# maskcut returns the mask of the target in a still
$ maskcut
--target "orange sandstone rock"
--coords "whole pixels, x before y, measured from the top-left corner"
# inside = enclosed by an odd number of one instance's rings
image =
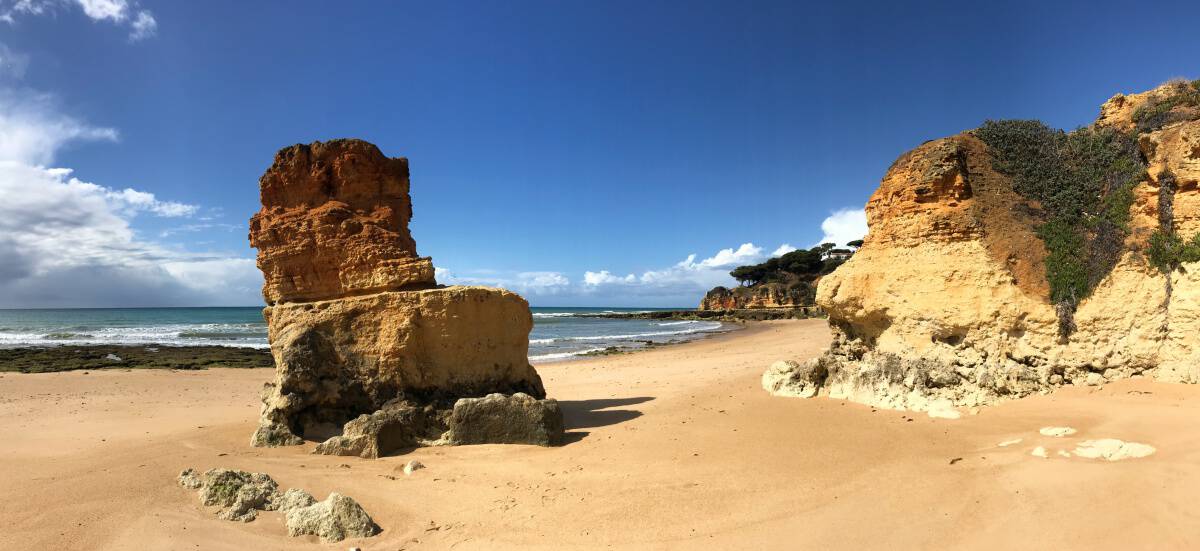
[[[317,453],[373,457],[443,439],[450,429],[449,420],[460,398],[523,393],[523,407],[544,410],[544,415],[519,417],[529,422],[557,420],[545,426],[512,428],[493,435],[499,442],[511,442],[514,434],[562,434],[561,411],[546,396],[539,376],[528,361],[528,337],[533,322],[526,300],[500,288],[436,286],[430,259],[418,257],[408,226],[411,214],[407,160],[386,158],[375,146],[355,139],[285,147],[261,180],[263,208],[251,221],[251,243],[259,249],[258,263],[265,276],[264,295],[269,305],[264,311],[277,372],[275,381],[265,386],[260,426],[251,440],[254,445],[267,446],[324,440]],[[488,429],[476,427],[477,440],[488,440]]]
[[[258,265],[265,277],[263,293],[267,303],[317,300],[413,287],[434,286],[434,270],[430,259],[419,257],[407,226],[412,216],[407,158],[387,158],[374,145],[358,140],[336,140],[283,148],[260,180],[262,208],[250,221],[250,244],[259,250]]]

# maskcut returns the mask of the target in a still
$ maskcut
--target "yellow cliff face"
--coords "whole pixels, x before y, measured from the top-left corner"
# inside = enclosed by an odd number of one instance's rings
[[[1039,205],[1016,194],[1010,178],[995,171],[989,149],[970,132],[926,143],[898,158],[866,205],[870,232],[859,252],[817,286],[817,303],[827,311],[836,338],[824,358],[785,374],[770,370],[770,388],[820,388],[820,393],[888,407],[930,409],[938,403],[971,406],[1048,390],[1059,384],[1100,384],[1107,380],[1144,373],[1175,381],[1200,382],[1200,350],[1193,344],[1200,329],[1200,265],[1182,265],[1168,277],[1145,258],[1147,238],[1159,228],[1160,174],[1167,168],[1175,177],[1171,218],[1178,234],[1187,240],[1200,229],[1200,119],[1173,123],[1140,135],[1139,145],[1148,167],[1143,181],[1135,185],[1129,232],[1121,258],[1074,312],[1075,332],[1061,336],[1055,307],[1050,303],[1044,263],[1047,251],[1035,232],[1041,220]],[[1116,97],[1105,104],[1097,124],[1132,130],[1138,105],[1169,93],[1170,84],[1143,94]]]

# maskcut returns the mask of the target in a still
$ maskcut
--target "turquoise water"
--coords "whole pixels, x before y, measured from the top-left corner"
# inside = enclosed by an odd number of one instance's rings
[[[266,327],[258,307],[237,308],[172,308],[0,310],[0,347],[49,346],[67,344],[118,344],[123,345],[154,344],[170,346],[208,345],[264,348],[268,347]],[[537,362],[563,360],[578,354],[613,346],[640,347],[649,342],[659,343],[689,340],[723,329],[721,323],[705,321],[633,320],[586,317],[589,313],[655,310],[630,308],[532,308],[534,324],[530,337],[530,360]]]

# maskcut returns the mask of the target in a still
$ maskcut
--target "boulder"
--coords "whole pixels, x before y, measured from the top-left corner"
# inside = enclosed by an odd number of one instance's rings
[[[496,393],[480,398],[460,398],[455,404],[449,420],[449,431],[446,437],[447,442],[457,445],[466,444],[527,444],[550,446],[560,442],[564,431],[562,413],[556,400],[548,399],[539,400],[527,394],[517,393],[510,396]]]
[[[355,500],[337,493],[331,493],[326,500],[308,505],[289,508],[285,513],[285,522],[290,536],[309,535],[319,536],[323,541],[328,543],[340,541],[349,537],[360,538],[371,537],[381,530]]]

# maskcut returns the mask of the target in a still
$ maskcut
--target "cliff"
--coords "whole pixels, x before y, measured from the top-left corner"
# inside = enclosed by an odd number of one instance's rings
[[[454,412],[493,393],[512,395],[487,411],[500,411],[509,404],[517,415],[536,410],[542,414],[507,423],[506,431],[526,429],[540,444],[550,443],[563,430],[557,403],[545,399],[541,380],[526,358],[532,318],[527,302],[515,293],[486,287],[437,287],[430,259],[419,257],[407,226],[412,215],[407,159],[385,157],[374,145],[358,140],[337,140],[283,148],[260,180],[262,208],[250,221],[250,242],[258,251],[258,264],[264,275],[265,316],[277,372],[275,380],[264,388],[260,425],[251,442],[268,446],[324,440],[317,452],[372,457],[435,441],[455,442]],[[494,434],[496,442],[521,441],[506,432]],[[458,433],[480,434],[479,427],[458,426]]]
[[[806,284],[798,285],[791,285],[779,283],[766,283],[758,285],[745,287],[740,286],[732,288],[717,287],[706,293],[697,309],[705,311],[751,309],[764,308],[793,308],[813,305],[812,287]]]
[[[835,337],[827,354],[805,364],[781,362],[764,374],[764,387],[777,394],[795,396],[824,395],[887,407],[929,410],[981,405],[1073,384],[1097,385],[1118,378],[1147,374],[1166,381],[1196,382],[1200,377],[1200,348],[1194,336],[1200,325],[1200,190],[1200,83],[1173,82],[1141,94],[1117,95],[1105,103],[1095,124],[1068,134],[1045,130],[1034,121],[989,121],[982,128],[926,143],[898,158],[866,205],[870,232],[859,252],[818,284],[817,303],[827,312]]]

